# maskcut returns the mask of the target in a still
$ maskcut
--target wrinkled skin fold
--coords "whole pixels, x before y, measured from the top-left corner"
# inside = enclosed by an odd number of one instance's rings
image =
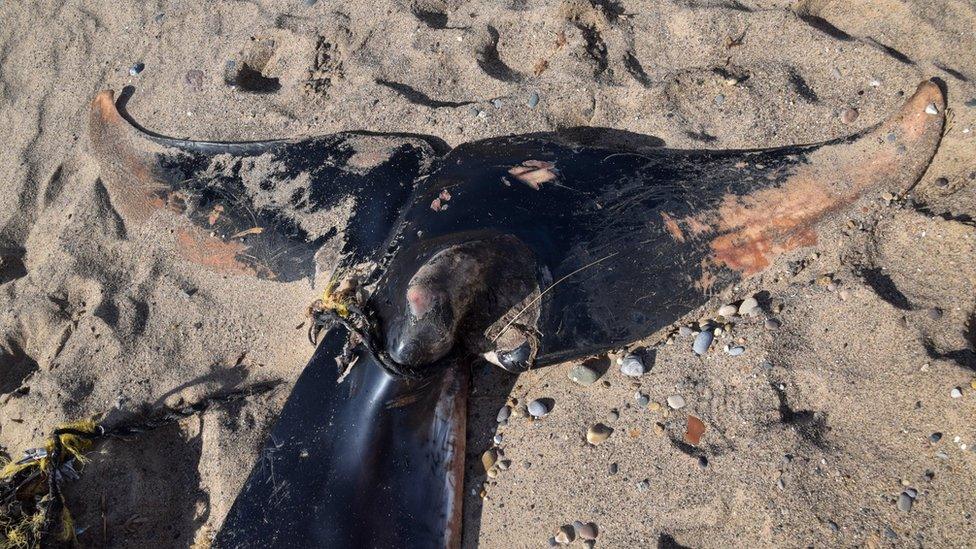
[[[353,133],[294,140],[239,144],[189,142],[150,135],[129,124],[116,109],[111,92],[101,92],[92,103],[90,135],[114,204],[130,224],[159,215],[182,219],[173,252],[189,261],[220,272],[278,280],[312,277],[317,266],[375,263],[364,282],[374,291],[365,305],[381,319],[379,329],[390,356],[423,369],[422,380],[398,379],[365,353],[342,385],[332,359],[342,351],[343,329],[330,329],[296,384],[216,542],[219,547],[295,546],[402,547],[457,546],[460,542],[467,382],[471,365],[482,357],[512,371],[584,357],[642,339],[702,305],[713,293],[766,269],[781,254],[817,243],[818,226],[867,194],[907,190],[919,180],[937,149],[944,121],[944,97],[935,83],[923,82],[902,108],[877,126],[855,135],[823,143],[764,150],[698,151],[582,145],[555,133],[502,137],[462,145],[440,157],[424,137]]]

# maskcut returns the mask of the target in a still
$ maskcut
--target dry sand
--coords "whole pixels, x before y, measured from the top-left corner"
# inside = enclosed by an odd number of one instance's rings
[[[312,352],[298,326],[321,284],[258,282],[219,275],[181,262],[156,234],[131,227],[113,208],[85,138],[88,103],[99,89],[136,87],[127,110],[141,124],[165,135],[210,140],[248,140],[360,129],[434,134],[452,145],[484,137],[587,125],[651,134],[674,148],[750,148],[819,141],[869,127],[895,108],[922,78],[938,77],[947,88],[951,121],[937,156],[907,202],[870,197],[822,233],[818,245],[783,258],[764,275],[715,299],[694,318],[757,290],[783,306],[779,331],[764,330],[761,318],[746,319],[735,331],[748,350],[734,359],[717,349],[699,360],[685,337],[659,349],[653,369],[635,384],[612,368],[597,385],[582,389],[566,379],[569,364],[522,375],[511,396],[520,400],[551,397],[556,407],[544,421],[513,420],[501,430],[512,467],[489,484],[485,501],[476,494],[486,479],[476,456],[491,444],[496,410],[478,406],[502,382],[490,369],[476,374],[466,480],[465,546],[541,548],[560,525],[579,519],[599,524],[599,546],[968,546],[976,534],[976,389],[969,387],[976,368],[976,228],[976,89],[976,8],[967,0],[849,2],[738,0],[595,1],[455,0],[152,2],[6,0],[0,4],[0,237],[0,449],[17,456],[60,422],[117,408],[128,411],[179,404],[266,381],[282,380],[276,391],[207,412],[130,441],[105,443],[68,492],[87,546],[182,548],[217,531],[292,383]],[[224,84],[228,61],[254,66],[279,86],[272,94],[245,93]],[[689,412],[704,420],[707,468],[677,448]],[[637,389],[659,403],[679,393],[689,404],[667,415],[636,406]],[[597,420],[616,428],[597,449],[584,444],[585,427]],[[900,512],[894,502],[907,485],[919,491],[911,512]],[[850,106],[860,113],[847,125],[839,114]],[[815,283],[830,272],[837,288]],[[128,73],[136,61],[146,65],[136,77]]]

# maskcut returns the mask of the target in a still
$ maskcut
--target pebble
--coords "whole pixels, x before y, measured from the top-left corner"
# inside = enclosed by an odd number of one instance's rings
[[[642,359],[638,354],[628,353],[622,360],[620,367],[620,371],[625,375],[631,377],[638,377],[642,375],[647,371],[644,363]]]
[[[712,343],[714,336],[712,332],[707,330],[704,330],[697,335],[693,344],[693,350],[697,355],[701,355],[705,354]]]
[[[691,336],[693,332],[694,332],[692,328],[688,326],[681,326],[679,329],[679,333],[682,337],[686,337]]]
[[[930,308],[927,312],[928,316],[933,320],[937,320],[941,318],[944,312],[939,308]]]
[[[491,470],[495,465],[497,463],[498,457],[497,451],[493,449],[489,449],[482,454],[481,460],[484,468],[486,472]]]
[[[954,399],[956,399],[961,398],[962,394],[961,389],[958,387],[954,387],[950,392],[950,397]]]
[[[918,491],[913,488],[909,488],[905,490],[905,494],[906,494],[913,499],[917,498],[918,493],[916,492]]]
[[[648,407],[650,411],[655,412],[656,412],[660,411],[661,407],[660,403],[656,402],[651,402]]]
[[[733,315],[737,313],[738,309],[735,305],[727,304],[719,308],[717,314],[723,317],[728,317]]]
[[[859,113],[856,109],[852,108],[848,108],[841,112],[841,121],[846,124],[850,124],[854,122],[859,117]]]
[[[669,406],[673,409],[680,409],[684,407],[686,403],[684,398],[680,395],[672,395],[667,398],[667,402]]]
[[[130,67],[129,72],[130,76],[135,76],[139,74],[144,70],[145,66],[143,62],[137,62]]]
[[[731,356],[739,356],[745,352],[745,347],[737,345],[732,347],[727,350],[727,353]]]
[[[725,101],[726,97],[722,94],[718,94],[714,99],[716,105],[722,105]]]
[[[493,99],[492,101],[492,105],[497,109],[501,108],[503,105],[503,103],[501,99]]]
[[[827,524],[827,525],[832,531],[836,532],[839,530],[839,526],[833,521],[828,519]]]
[[[572,525],[563,525],[559,530],[554,537],[555,541],[561,545],[567,545],[575,540],[575,531]]]
[[[944,177],[940,177],[935,180],[935,182],[936,186],[941,187],[947,187],[949,183],[948,179]]]
[[[975,378],[971,381],[970,385],[972,389],[976,390],[976,378]]]
[[[935,104],[931,103],[926,106],[925,111],[928,114],[933,115],[937,115],[939,112]]]
[[[884,534],[886,538],[893,539],[897,539],[897,534],[890,526],[886,526],[884,530]]]
[[[498,412],[496,416],[496,421],[499,423],[506,423],[511,415],[511,408],[508,406],[503,406]]]
[[[537,399],[530,402],[527,408],[530,415],[537,419],[545,417],[550,411],[546,403],[539,399]]]
[[[601,423],[596,423],[587,429],[586,437],[587,441],[592,445],[596,446],[607,440],[614,431],[613,428]]]
[[[587,523],[583,523],[577,520],[574,525],[578,537],[583,540],[594,540],[597,538],[598,532],[596,524],[591,522]]]
[[[530,108],[534,108],[538,105],[540,98],[539,94],[537,92],[533,92],[528,99],[527,104]]]
[[[709,462],[706,456],[703,455],[698,457],[698,463],[701,468],[705,468],[708,466]]]
[[[897,508],[901,511],[906,513],[910,511],[913,505],[913,500],[908,494],[903,492],[899,497],[897,501]]]
[[[502,459],[497,462],[497,465],[498,469],[504,471],[509,469],[512,463],[512,461],[508,459]]]
[[[941,439],[943,435],[941,432],[933,432],[929,437],[929,441],[934,444],[934,443],[938,443]]]
[[[743,315],[751,314],[755,313],[755,309],[759,306],[758,300],[753,297],[749,297],[742,302],[738,308],[737,311],[739,315]]]
[[[646,407],[650,402],[649,396],[639,392],[635,393],[635,399],[639,407]]]
[[[493,440],[494,445],[498,445],[502,444],[503,440],[503,435],[499,433],[499,434],[494,435]]]
[[[764,325],[767,330],[775,330],[781,327],[782,323],[778,319],[770,318],[765,321]]]
[[[875,78],[876,79],[871,79],[868,84],[872,87],[879,87],[881,86],[881,82],[880,80]]]
[[[570,369],[568,373],[568,378],[579,385],[586,386],[593,384],[599,379],[599,373],[583,364],[579,364]]]
[[[610,475],[614,475],[618,473],[619,467],[617,463],[611,463],[608,469],[608,474]]]
[[[642,492],[647,491],[650,487],[649,480],[645,479],[636,484],[638,492]]]
[[[654,430],[656,435],[659,436],[663,436],[665,433],[665,429],[664,425],[659,422],[657,422],[654,426]]]

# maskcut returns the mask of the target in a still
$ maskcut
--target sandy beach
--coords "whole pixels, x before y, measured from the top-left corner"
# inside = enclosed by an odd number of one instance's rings
[[[292,386],[314,350],[306,339],[306,306],[322,292],[328,273],[288,283],[226,275],[188,262],[175,253],[164,221],[137,225],[120,212],[105,186],[87,134],[90,102],[101,89],[126,90],[125,110],[140,126],[164,136],[207,141],[250,141],[362,130],[432,135],[451,147],[483,138],[586,126],[634,132],[676,149],[751,149],[820,142],[857,133],[895,112],[923,79],[935,79],[947,96],[946,128],[934,160],[916,185],[863,198],[823,227],[815,245],[788,252],[765,272],[719,294],[680,323],[636,343],[656,349],[649,373],[626,378],[611,353],[599,380],[584,387],[568,378],[576,362],[529,371],[514,381],[490,366],[477,367],[472,381],[464,494],[464,547],[546,547],[561,526],[579,521],[597,524],[596,547],[967,547],[976,539],[976,73],[976,8],[971,1],[581,0],[452,0],[149,2],[0,0],[0,301],[0,455],[17,459],[63,422],[105,413],[137,415],[259,387],[273,389],[225,403],[134,438],[101,443],[65,494],[85,547],[205,547],[220,528]],[[762,305],[699,357],[678,328],[755,294]],[[498,434],[509,467],[488,479],[480,458]],[[690,415],[702,419],[701,458],[679,448]],[[529,420],[524,405],[543,397],[555,404],[543,420]],[[614,430],[598,447],[586,443],[587,428],[600,421]],[[506,390],[516,412],[504,426],[495,420]],[[742,345],[738,357],[723,349]]]

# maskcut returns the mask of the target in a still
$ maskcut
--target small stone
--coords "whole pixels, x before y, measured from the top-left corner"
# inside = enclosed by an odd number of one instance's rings
[[[639,492],[643,492],[647,491],[650,487],[650,485],[649,480],[646,479],[641,481],[636,485],[637,489]]]
[[[643,359],[638,355],[633,353],[629,353],[623,357],[620,367],[620,371],[625,375],[631,377],[638,377],[647,372]]]
[[[918,491],[913,488],[907,488],[904,493],[906,494],[913,499],[916,499],[918,494],[917,492]]]
[[[976,378],[975,378],[971,381],[970,385],[972,389],[976,390]]]
[[[956,399],[961,398],[962,394],[961,389],[958,387],[954,387],[950,392],[950,397],[954,399]]]
[[[943,188],[948,186],[949,182],[947,178],[943,177],[940,177],[935,180],[935,185]]]
[[[635,393],[635,399],[639,407],[646,407],[650,402],[649,396],[639,392]]]
[[[660,411],[661,407],[660,403],[656,402],[651,402],[648,406],[649,410],[653,412],[657,412]]]
[[[611,418],[611,419],[615,421],[619,419],[620,415],[619,410],[615,409],[612,409],[609,414]]]
[[[497,468],[502,471],[508,470],[510,467],[512,463],[512,461],[508,459],[502,459],[497,462]]]
[[[727,304],[719,308],[717,314],[723,317],[728,317],[734,315],[738,311],[738,307],[731,304]]]
[[[927,310],[927,314],[931,319],[936,320],[940,319],[942,317],[943,313],[941,309],[936,307],[937,308],[931,308]]]
[[[727,352],[730,356],[739,356],[745,352],[745,347],[740,345],[736,345],[738,346],[733,346],[728,349]]]
[[[777,303],[773,305],[772,310],[773,313],[778,314],[783,311],[784,305],[781,303]]]
[[[510,417],[512,409],[508,406],[503,406],[498,412],[496,416],[496,421],[499,423],[506,423]]]
[[[931,115],[935,115],[939,114],[939,113],[938,109],[934,103],[931,103],[926,106],[925,111],[927,114]]]
[[[767,371],[771,371],[773,369],[773,365],[771,362],[767,361],[763,361],[760,366],[763,370]]]
[[[481,459],[483,466],[486,472],[490,470],[494,467],[497,462],[498,456],[497,451],[493,449],[489,449],[482,454]]]
[[[701,355],[705,354],[712,343],[714,339],[714,334],[710,331],[706,330],[699,333],[696,337],[693,344],[693,350],[697,355]]]
[[[537,92],[533,92],[528,99],[527,104],[530,108],[534,108],[538,105],[540,98],[539,94]]]
[[[597,525],[591,522],[587,523],[582,523],[578,521],[574,525],[576,528],[576,532],[579,538],[583,540],[595,540],[598,535]]]
[[[941,439],[943,435],[941,432],[933,432],[929,437],[929,441],[934,444],[934,443],[938,443]]]
[[[619,467],[617,463],[611,463],[609,466],[608,470],[608,474],[611,475],[616,475],[619,469]]]
[[[545,417],[550,411],[548,406],[541,399],[537,399],[530,402],[527,407],[529,414],[533,417],[537,419]]]
[[[687,337],[692,335],[693,331],[692,327],[686,326],[681,326],[678,331],[680,336],[685,337]]]
[[[830,274],[825,274],[817,278],[816,283],[821,286],[825,287],[834,282]]]
[[[706,456],[703,455],[698,457],[698,463],[701,468],[705,468],[708,466],[709,462]]]
[[[562,545],[567,545],[575,540],[575,530],[572,525],[563,525],[559,530],[554,537],[555,540]]]
[[[673,409],[680,409],[684,407],[686,403],[684,398],[680,395],[672,395],[667,398],[667,402],[669,406]]]
[[[599,379],[599,373],[583,364],[579,364],[570,369],[568,373],[568,378],[579,385],[586,386],[593,384]]]
[[[738,308],[738,314],[744,316],[749,314],[753,314],[757,311],[754,310],[759,306],[758,300],[753,297],[749,297],[742,302]]]
[[[500,433],[493,436],[493,444],[498,445],[502,444],[503,440],[503,435]]]
[[[842,301],[846,301],[848,300],[850,296],[850,292],[847,290],[841,290],[838,295]]]
[[[501,99],[494,99],[491,101],[494,108],[498,109],[502,107],[503,103]]]
[[[607,440],[614,431],[613,428],[601,423],[596,423],[587,429],[586,438],[591,445],[597,446]]]
[[[829,529],[835,532],[839,531],[839,526],[833,521],[828,519],[827,524],[827,525]]]
[[[908,494],[903,492],[898,498],[897,503],[897,507],[900,511],[908,513],[912,508],[913,504],[913,500]]]
[[[144,70],[145,66],[144,62],[137,62],[130,67],[128,73],[129,71],[130,76],[135,76],[139,74]]]
[[[859,113],[856,109],[852,108],[848,108],[841,112],[841,121],[845,124],[850,124],[854,122],[859,117]]]
[[[878,79],[874,78],[869,81],[869,85],[872,87],[880,87],[882,82]]]
[[[770,318],[765,321],[764,325],[767,330],[775,330],[781,327],[781,321],[774,318]]]
[[[714,101],[716,105],[722,105],[725,101],[726,97],[722,94],[717,94],[719,95],[715,96]]]
[[[659,436],[663,436],[665,433],[665,429],[664,425],[659,422],[657,422],[654,426],[655,435]]]
[[[886,526],[884,529],[884,534],[886,538],[891,539],[897,539],[897,534],[890,526]]]

